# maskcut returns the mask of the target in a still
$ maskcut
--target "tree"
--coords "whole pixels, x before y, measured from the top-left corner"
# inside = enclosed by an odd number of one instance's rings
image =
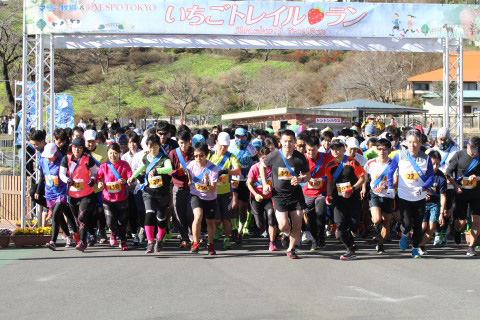
[[[0,60],[2,72],[2,78],[5,82],[5,87],[9,103],[13,110],[15,99],[11,83],[19,69],[19,67],[16,63],[22,56],[22,2],[15,0],[11,1],[8,1],[6,5],[0,7]]]
[[[165,106],[175,111],[180,114],[182,120],[185,120],[185,115],[193,109],[199,102],[204,89],[204,84],[201,79],[190,75],[187,70],[182,70],[175,74],[172,82],[164,82],[163,85],[165,92]]]

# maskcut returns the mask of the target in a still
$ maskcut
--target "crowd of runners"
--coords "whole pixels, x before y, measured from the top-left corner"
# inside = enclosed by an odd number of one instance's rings
[[[191,129],[185,125],[176,126],[161,121],[143,132],[133,126],[97,129],[94,122],[71,129],[54,130],[53,142],[47,144],[45,131],[32,130],[29,139],[29,148],[34,148],[38,155],[35,167],[26,167],[29,171],[39,170],[39,177],[29,192],[34,202],[47,208],[52,222],[52,239],[46,246],[55,251],[59,232],[63,233],[67,247],[73,247],[82,252],[100,242],[125,250],[133,246],[145,246],[147,254],[161,252],[166,239],[171,239],[172,232],[178,233],[179,249],[198,253],[205,244],[209,255],[216,254],[215,242],[222,241],[224,251],[240,245],[252,234],[265,238],[265,250],[277,251],[281,244],[289,258],[298,259],[297,249],[301,243],[307,243],[311,251],[326,249],[326,237],[336,237],[346,248],[341,260],[356,259],[355,239],[373,237],[376,253],[384,254],[386,241],[399,238],[400,250],[406,251],[411,241],[411,255],[415,259],[427,254],[427,246],[444,247],[449,240],[458,244],[467,241],[467,256],[476,256],[475,249],[480,225],[479,160],[480,137],[472,137],[463,150],[454,144],[447,128],[440,128],[435,137],[429,140],[422,127],[400,129],[395,124],[385,127],[370,115],[366,121],[335,132],[330,128],[307,128],[302,132],[253,129],[240,125],[233,125],[227,128],[216,126],[211,129]]]

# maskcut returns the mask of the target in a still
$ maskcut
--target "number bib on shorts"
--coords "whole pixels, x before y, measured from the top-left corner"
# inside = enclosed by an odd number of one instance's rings
[[[223,175],[219,176],[217,183],[217,185],[224,185],[228,183],[228,174],[221,174]]]
[[[52,186],[58,186],[59,181],[58,180],[58,176],[48,175],[45,176],[46,183],[47,185]]]
[[[70,187],[70,191],[74,192],[78,192],[84,189],[84,180],[82,179],[74,179],[74,184]]]
[[[313,189],[317,190],[322,188],[323,186],[323,179],[321,178],[312,178],[308,183],[308,189]]]
[[[410,181],[418,181],[419,177],[417,173],[405,173],[404,175],[404,179]]]
[[[471,189],[475,188],[477,184],[477,180],[470,181],[466,178],[462,178],[462,185],[463,189]]]
[[[344,183],[336,183],[337,191],[340,196],[341,196],[342,192],[344,192],[349,188],[351,188],[351,186],[350,182],[346,182]]]
[[[106,188],[109,193],[117,193],[121,191],[121,184],[118,182],[106,182]]]
[[[163,180],[161,176],[155,176],[157,177],[150,178],[148,179],[149,187],[149,188],[154,189],[159,188],[163,186]]]
[[[195,186],[196,189],[201,192],[207,192],[209,191],[209,187],[204,183],[196,183]]]
[[[278,179],[281,180],[290,180],[292,179],[292,175],[288,169],[289,168],[279,167],[278,172]],[[294,168],[291,169],[294,170]]]

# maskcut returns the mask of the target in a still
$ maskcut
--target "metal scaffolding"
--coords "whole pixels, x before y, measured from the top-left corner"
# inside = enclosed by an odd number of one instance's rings
[[[444,39],[443,56],[443,104],[444,108],[443,119],[443,126],[449,128],[452,134],[452,138],[462,150],[464,145],[463,141],[464,137],[463,132],[463,39],[449,39],[448,37]]]

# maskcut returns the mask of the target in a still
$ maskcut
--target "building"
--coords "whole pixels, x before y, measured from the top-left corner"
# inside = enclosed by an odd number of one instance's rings
[[[436,70],[421,74],[408,78],[410,91],[413,98],[422,98],[424,101],[424,108],[431,114],[443,114],[443,69],[441,68]],[[466,51],[463,58],[464,72],[463,76],[464,80],[463,96],[464,102],[464,113],[476,113],[480,112],[480,51]],[[454,76],[455,70],[451,70],[451,76]]]

